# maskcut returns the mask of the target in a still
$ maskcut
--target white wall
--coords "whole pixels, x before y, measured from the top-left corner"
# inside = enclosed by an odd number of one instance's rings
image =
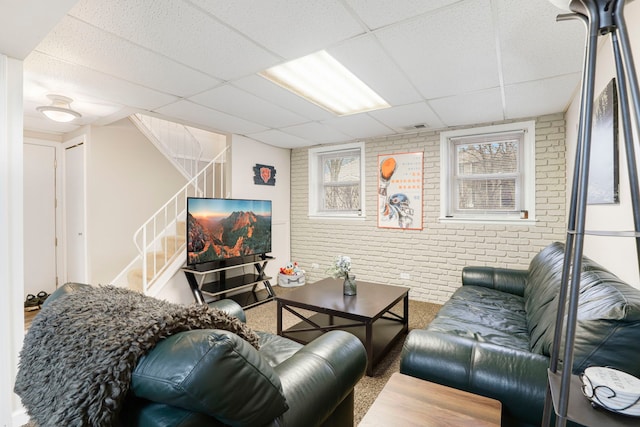
[[[20,425],[28,420],[18,397],[12,392],[17,372],[18,356],[24,336],[23,291],[24,286],[23,261],[23,125],[23,100],[22,96],[23,78],[23,62],[0,54],[0,288],[5,293],[0,300],[0,374],[0,425],[7,426]]]
[[[188,129],[196,139],[200,142],[202,149],[202,159],[211,160],[225,149],[227,141],[226,135],[215,133],[200,129],[187,126]]]
[[[585,238],[584,254],[611,270],[621,278],[636,287],[640,287],[640,280],[634,238],[604,237],[588,235]],[[586,226],[587,230],[634,230],[632,211],[622,127],[620,125],[618,134],[620,151],[620,203],[613,205],[588,205]],[[598,52],[595,85],[595,98],[616,74],[611,46],[610,36],[601,37]],[[567,128],[567,189],[571,188],[576,150],[580,97],[578,93],[566,114]],[[637,73],[640,70],[640,3],[636,1],[628,4],[624,10]],[[634,137],[636,154],[640,165],[640,148],[638,135]],[[568,201],[571,195],[568,189],[567,194]]]
[[[186,180],[140,131],[127,118],[106,126],[92,126],[87,142],[86,152],[87,190],[87,244],[89,273],[89,282],[93,284],[108,284],[137,254],[132,238],[135,231],[185,184]]]
[[[70,0],[43,3],[30,0],[22,2],[3,3],[3,24],[0,30],[0,288],[5,293],[0,300],[0,400],[0,425],[7,427],[24,425],[28,420],[18,398],[13,392],[19,351],[22,346],[24,330],[23,292],[24,288],[23,267],[24,260],[23,249],[23,117],[24,113],[23,96],[23,60],[27,55],[77,1]]]
[[[272,200],[273,215],[272,220],[272,255],[277,259],[267,265],[267,275],[274,278],[272,284],[277,283],[277,275],[280,267],[285,265],[291,259],[290,236],[291,219],[290,214],[290,162],[291,150],[273,147],[239,135],[233,135],[231,139],[231,198],[240,198]],[[274,166],[276,170],[276,186],[256,185],[253,180],[254,175],[253,168],[257,164]]]

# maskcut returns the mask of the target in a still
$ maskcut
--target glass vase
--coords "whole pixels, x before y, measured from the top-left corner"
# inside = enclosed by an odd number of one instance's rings
[[[349,296],[353,296],[357,294],[356,281],[356,276],[353,274],[349,274],[345,276],[343,284],[343,291],[344,295]]]

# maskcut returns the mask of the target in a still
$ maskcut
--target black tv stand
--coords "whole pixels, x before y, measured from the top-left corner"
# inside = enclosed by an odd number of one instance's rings
[[[195,300],[199,305],[225,298],[233,299],[244,308],[249,308],[272,300],[276,297],[269,281],[272,278],[265,275],[266,264],[276,258],[268,256],[262,256],[253,260],[231,265],[206,269],[187,266],[182,268],[185,274]],[[235,276],[227,277],[229,270],[243,268],[247,266],[254,266],[255,273],[240,274]],[[264,284],[265,290],[256,290],[259,284]],[[211,298],[206,300],[205,295]]]

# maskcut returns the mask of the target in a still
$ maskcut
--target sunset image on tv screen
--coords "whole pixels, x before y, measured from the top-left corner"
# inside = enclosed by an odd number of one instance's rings
[[[196,264],[251,255],[265,254],[271,252],[271,201],[226,199],[207,199],[189,198],[187,208],[187,248],[188,264]]]

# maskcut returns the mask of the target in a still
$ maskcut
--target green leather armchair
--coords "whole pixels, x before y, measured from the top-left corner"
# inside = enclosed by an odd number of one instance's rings
[[[162,340],[138,361],[132,376],[130,389],[120,415],[122,426],[166,427],[211,426],[353,426],[355,385],[364,375],[367,363],[365,348],[353,334],[342,331],[328,332],[305,346],[277,335],[259,332],[260,346],[259,351],[230,331],[197,329],[177,333]],[[209,304],[246,321],[244,312],[238,304],[230,300],[222,300]],[[65,284],[49,297],[45,305],[66,294],[86,285],[80,284]]]

